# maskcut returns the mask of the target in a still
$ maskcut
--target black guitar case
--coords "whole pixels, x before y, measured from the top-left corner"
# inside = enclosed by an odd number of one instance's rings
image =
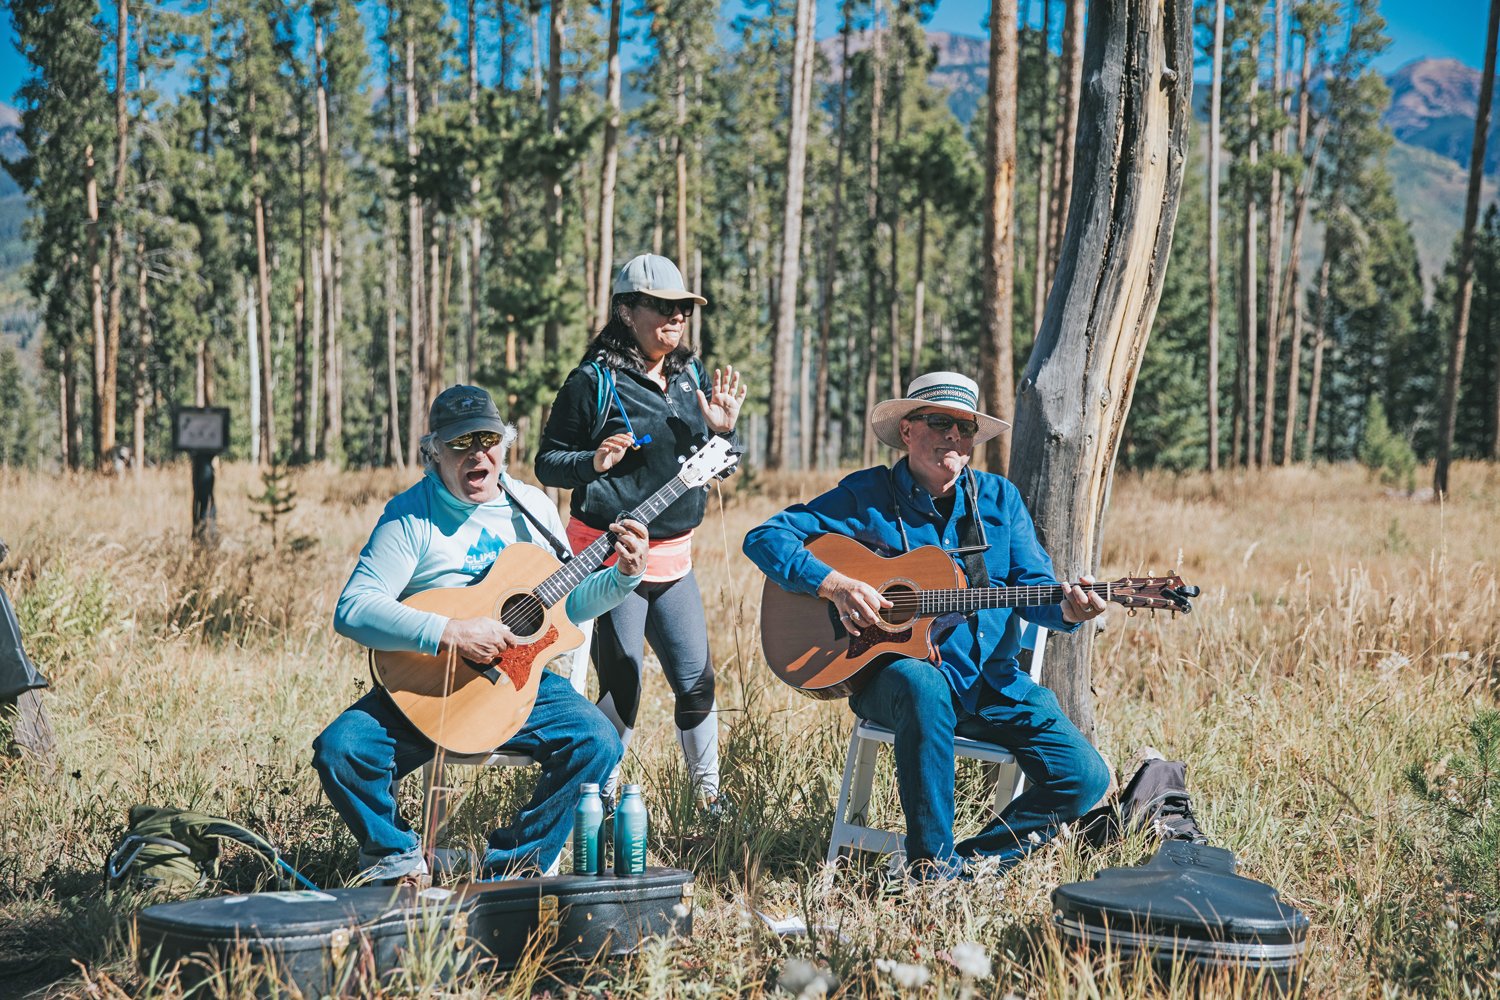
[[[1180,840],[1167,840],[1150,860],[1136,867],[1103,869],[1092,880],[1061,885],[1052,893],[1055,923],[1068,938],[1093,946],[1109,945],[1125,956],[1148,953],[1159,968],[1187,961],[1201,968],[1235,967],[1265,973],[1282,989],[1289,987],[1304,951],[1309,921],[1299,910],[1283,902],[1272,886],[1237,874],[1234,854],[1226,849]]]
[[[588,959],[632,952],[650,935],[691,935],[693,875],[678,869],[649,868],[642,876],[563,876],[465,884],[452,888],[364,888],[262,893],[159,904],[145,908],[137,915],[138,961],[144,974],[166,973],[175,967],[187,987],[208,986],[222,974],[259,977],[259,993],[270,994],[293,987],[306,996],[369,994],[398,969],[422,969],[425,977],[446,980],[477,966],[512,969],[528,950],[553,957]]]

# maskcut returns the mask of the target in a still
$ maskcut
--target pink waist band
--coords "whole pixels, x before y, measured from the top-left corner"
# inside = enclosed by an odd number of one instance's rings
[[[667,539],[650,539],[644,578],[645,582],[671,582],[685,577],[692,567],[692,530]],[[570,518],[566,527],[566,535],[573,552],[577,554],[604,534],[575,518]],[[609,566],[615,563],[617,556],[612,554],[604,565]]]

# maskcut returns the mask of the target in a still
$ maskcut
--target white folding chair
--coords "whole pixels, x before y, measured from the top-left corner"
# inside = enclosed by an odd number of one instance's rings
[[[904,832],[867,826],[868,810],[880,744],[894,745],[895,734],[892,730],[856,717],[846,757],[846,762],[826,860],[832,865],[846,851],[864,851],[894,855],[896,864],[905,856],[902,847]],[[960,736],[954,736],[954,758],[970,758],[1001,766],[997,779],[993,808],[996,815],[1024,790],[1025,778],[1011,753],[999,746]],[[1022,632],[1023,658],[1029,653],[1028,673],[1033,681],[1040,682],[1047,631],[1031,623],[1026,623]]]
[[[498,750],[470,755],[443,754],[441,774],[433,759],[423,765],[423,799],[428,813],[424,818],[423,830],[433,830],[434,855],[439,867],[445,870],[461,868],[469,861],[466,851],[436,847],[445,829],[448,815],[448,798],[454,790],[448,781],[446,770],[447,765],[474,766],[527,767],[536,763],[535,759],[525,753],[508,753]],[[569,678],[572,685],[581,695],[586,696],[591,639],[593,624],[591,620],[580,625],[585,641],[570,655]],[[545,875],[558,874],[560,857],[553,860]]]

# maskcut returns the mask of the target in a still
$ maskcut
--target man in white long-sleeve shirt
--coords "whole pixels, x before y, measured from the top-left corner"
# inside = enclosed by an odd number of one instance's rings
[[[335,630],[373,649],[448,653],[479,663],[493,662],[516,638],[496,618],[451,619],[405,606],[399,601],[427,589],[470,585],[484,576],[504,546],[520,539],[548,547],[518,504],[559,537],[564,531],[556,509],[540,490],[507,477],[503,459],[515,430],[503,421],[488,393],[474,386],[450,386],[434,400],[422,449],[427,466],[423,479],[386,505],[337,604]],[[314,764],[327,795],[360,843],[361,882],[422,881],[428,873],[417,835],[396,808],[394,782],[432,757],[433,745],[407,722],[383,690],[376,688],[345,711],[314,740]],[[490,878],[546,869],[562,852],[581,783],[604,781],[623,753],[614,726],[562,676],[544,671],[535,705],[524,727],[504,745],[504,750],[533,756],[543,768],[536,792],[510,825],[491,832],[480,872]],[[626,521],[612,525],[619,557],[615,566],[591,574],[569,594],[564,610],[573,621],[582,622],[609,611],[636,587],[644,570],[648,537],[642,524]]]

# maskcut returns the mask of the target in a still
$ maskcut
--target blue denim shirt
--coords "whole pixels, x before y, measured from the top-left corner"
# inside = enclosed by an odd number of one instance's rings
[[[882,466],[851,473],[829,492],[776,514],[747,535],[742,550],[772,581],[792,592],[814,594],[832,568],[805,550],[805,543],[828,532],[848,536],[885,555],[902,552],[902,540],[892,504],[899,501],[909,546],[937,545],[949,550],[959,547],[958,527],[966,512],[965,490],[956,488],[953,513],[944,521],[930,494],[913,479],[905,458],[891,469]],[[1055,631],[1072,632],[1080,626],[1063,621],[1061,604],[1023,609],[985,609],[968,616],[940,642],[941,667],[965,709],[974,712],[980,694],[978,679],[1007,696],[1021,698],[1034,683],[1017,664],[1022,627],[1015,616]],[[1037,540],[1034,524],[1015,486],[1001,476],[970,470],[989,547],[984,557],[992,585],[1056,585],[1052,562]]]

